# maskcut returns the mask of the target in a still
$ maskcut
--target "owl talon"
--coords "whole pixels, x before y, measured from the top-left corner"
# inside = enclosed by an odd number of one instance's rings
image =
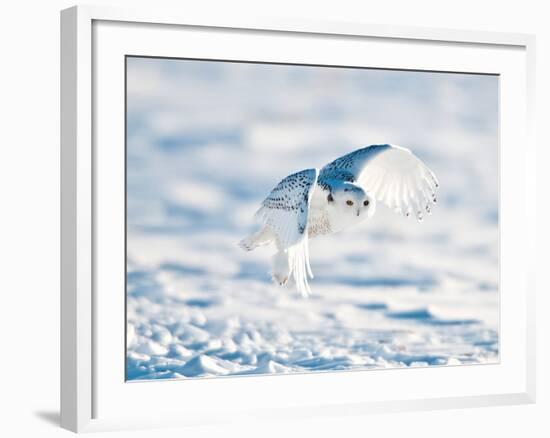
[[[272,272],[272,280],[280,286],[282,286],[286,284],[288,280],[289,276],[282,273]]]

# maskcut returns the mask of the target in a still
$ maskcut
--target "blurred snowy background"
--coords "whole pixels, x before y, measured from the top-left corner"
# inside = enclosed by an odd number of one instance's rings
[[[492,76],[137,58],[127,58],[127,320],[128,326],[127,379],[149,379],[481,363],[498,361],[499,298],[498,289],[498,79]],[[246,253],[237,247],[238,240],[253,229],[253,214],[266,195],[285,175],[310,167],[320,167],[342,154],[372,143],[394,143],[410,148],[437,174],[440,184],[437,208],[421,223],[403,218],[380,205],[373,219],[352,230],[310,241],[313,297],[304,300],[291,285],[281,288],[271,284],[268,270],[272,247]]]

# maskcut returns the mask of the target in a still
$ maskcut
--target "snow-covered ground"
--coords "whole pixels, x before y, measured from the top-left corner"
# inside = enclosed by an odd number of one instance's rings
[[[128,63],[127,223],[128,273],[127,320],[128,324],[127,379],[152,379],[479,363],[498,362],[499,295],[498,290],[498,148],[497,78],[488,76],[223,63],[129,58]],[[340,155],[372,143],[396,143],[410,148],[438,175],[440,187],[436,209],[421,223],[397,215],[380,205],[373,219],[352,230],[310,241],[313,297],[304,300],[291,284],[282,288],[271,284],[268,271],[273,248],[262,248],[248,254],[237,247],[237,242],[254,228],[253,214],[269,191],[287,174],[310,167],[320,167]]]

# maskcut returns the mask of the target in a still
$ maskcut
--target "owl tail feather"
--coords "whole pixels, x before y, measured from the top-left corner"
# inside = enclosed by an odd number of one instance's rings
[[[288,264],[290,268],[290,273],[293,276],[297,290],[301,293],[304,298],[309,297],[312,293],[308,283],[308,276],[313,279],[313,276],[309,261],[308,240],[307,237],[287,249],[288,260]]]
[[[311,270],[309,266],[309,262],[306,257],[306,253],[301,245],[297,244],[285,250],[280,250],[273,256],[272,263],[272,274],[273,280],[277,282],[281,286],[287,283],[290,277],[293,277],[297,289],[305,299],[312,293],[307,280],[308,273],[312,279]]]

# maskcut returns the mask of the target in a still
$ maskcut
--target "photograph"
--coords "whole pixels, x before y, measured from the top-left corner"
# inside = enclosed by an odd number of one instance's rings
[[[385,69],[351,66],[268,63],[227,60],[125,56],[126,291],[126,381],[136,381],[329,372],[366,372],[384,369],[494,364],[500,362],[499,223],[499,75],[487,74]]]

